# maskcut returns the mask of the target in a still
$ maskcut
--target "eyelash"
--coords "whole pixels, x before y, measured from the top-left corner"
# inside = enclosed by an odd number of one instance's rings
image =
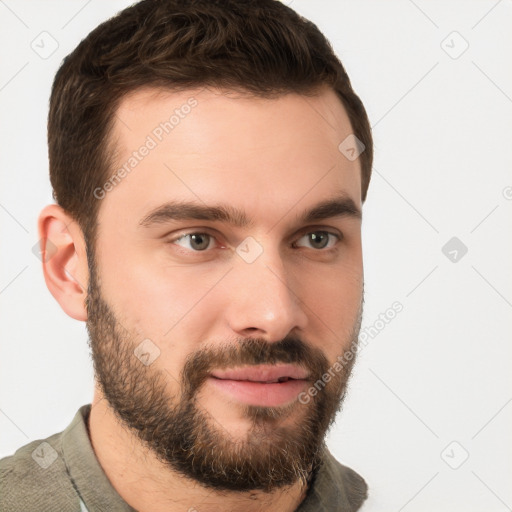
[[[301,233],[297,240],[299,240],[309,235],[322,233],[327,235],[336,239],[336,241],[332,247],[316,249],[309,246],[309,249],[319,253],[323,252],[324,253],[331,252],[337,249],[336,248],[337,242],[339,242],[343,239],[343,235],[329,231],[325,229],[316,229],[318,230],[306,231]],[[169,243],[174,244],[177,242],[193,235],[205,235],[211,239],[216,240],[215,235],[209,233],[205,231],[192,231],[180,234],[179,236],[169,240]],[[199,253],[197,254],[209,252],[212,248],[208,246],[205,250],[198,250],[190,249],[180,246],[188,252]],[[294,245],[295,249],[297,247]]]

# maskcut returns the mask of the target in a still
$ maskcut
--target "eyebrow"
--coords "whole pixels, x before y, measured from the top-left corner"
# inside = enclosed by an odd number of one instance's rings
[[[243,210],[227,205],[214,205],[210,206],[193,202],[176,201],[178,202],[168,202],[154,209],[139,222],[140,226],[147,227],[171,221],[196,220],[223,222],[238,227],[246,227],[254,225]],[[320,202],[313,207],[305,210],[296,219],[297,223],[305,223],[338,217],[347,217],[361,219],[362,215],[360,210],[352,199],[344,194]]]

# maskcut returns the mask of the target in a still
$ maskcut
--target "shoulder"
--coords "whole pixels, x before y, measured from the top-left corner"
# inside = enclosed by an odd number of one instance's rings
[[[54,510],[76,512],[80,510],[78,496],[69,477],[64,459],[62,455],[61,433],[57,433],[43,440],[36,440],[21,447],[11,456],[6,457],[0,460],[0,512],[28,512],[46,510]]]

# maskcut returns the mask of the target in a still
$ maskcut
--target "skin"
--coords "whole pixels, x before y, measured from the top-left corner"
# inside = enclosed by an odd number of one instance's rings
[[[101,199],[96,255],[102,295],[133,339],[153,339],[162,352],[152,365],[167,372],[169,400],[179,392],[179,378],[187,356],[206,346],[219,347],[243,338],[261,338],[271,343],[295,335],[322,352],[332,365],[349,346],[361,313],[363,282],[360,218],[348,214],[305,223],[296,221],[304,211],[335,197],[349,198],[361,210],[361,180],[359,160],[349,161],[337,147],[352,132],[349,119],[338,97],[326,87],[312,97],[290,93],[271,100],[207,89],[172,92],[153,89],[140,90],[122,99],[111,138],[116,144],[118,166],[122,166],[153,130],[192,96],[199,102],[125,178]],[[300,482],[271,492],[216,492],[177,474],[161,463],[116,417],[97,383],[89,423],[91,440],[97,457],[111,483],[126,502],[141,512],[186,510],[193,506],[202,511],[295,511],[307,491]],[[86,296],[89,277],[84,238],[78,225],[57,205],[48,205],[41,214],[39,222],[40,236],[51,240],[58,250],[43,266],[47,286],[69,316],[87,322]],[[140,221],[156,208],[171,200],[187,201],[202,205],[227,205],[243,211],[251,223],[243,228],[212,220],[179,220],[141,226]],[[245,439],[252,423],[238,404],[206,383],[198,396],[198,405],[235,441]],[[260,244],[263,252],[253,263],[246,263],[235,250],[250,235]],[[189,238],[178,238],[188,233],[208,233],[214,237],[207,251],[194,251]],[[320,231],[343,235],[341,239],[331,236],[327,248],[317,249],[306,234]],[[297,402],[280,421],[290,428],[304,416],[306,407]]]

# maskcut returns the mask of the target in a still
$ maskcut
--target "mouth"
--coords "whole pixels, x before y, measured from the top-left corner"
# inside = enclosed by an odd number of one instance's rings
[[[297,400],[298,394],[304,389],[310,378],[309,373],[302,367],[291,365],[260,365],[213,371],[210,375],[209,381],[215,388],[236,401],[250,405],[273,407],[284,405]]]
[[[289,380],[308,380],[309,374],[303,367],[292,365],[261,365],[257,366],[249,366],[237,368],[211,371],[211,377],[224,380],[246,381],[266,383],[285,382]]]

